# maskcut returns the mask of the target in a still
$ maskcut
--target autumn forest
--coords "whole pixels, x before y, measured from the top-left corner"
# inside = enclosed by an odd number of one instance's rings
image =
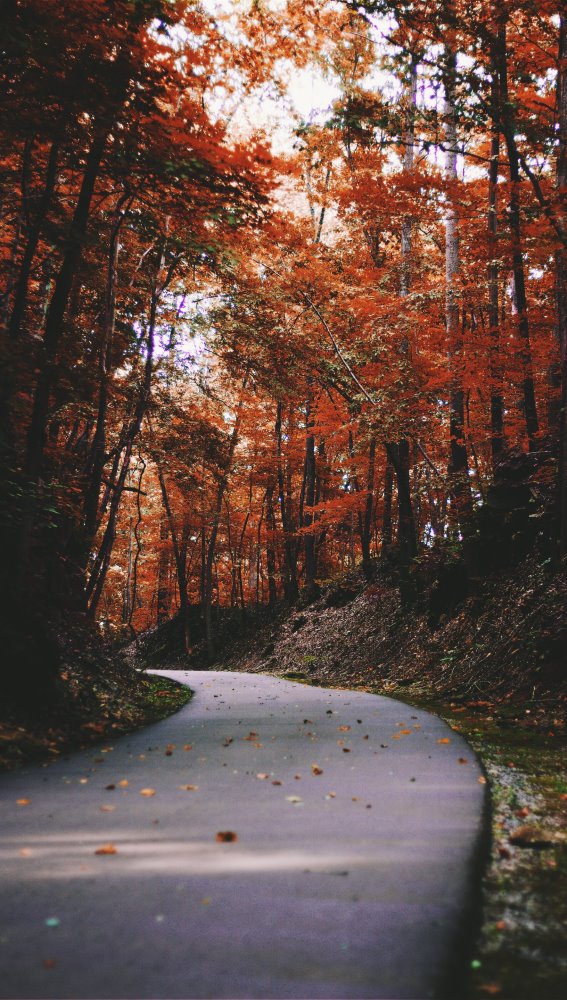
[[[216,662],[215,612],[313,600],[327,582],[357,569],[370,581],[378,563],[387,561],[406,609],[419,600],[436,560],[465,558],[472,577],[492,570],[491,515],[509,501],[522,527],[498,544],[529,546],[537,536],[543,556],[556,566],[567,550],[567,350],[565,264],[566,105],[564,12],[556,1],[344,0],[4,0],[1,11],[0,251],[2,595],[4,649],[27,666],[26,678],[46,672],[61,627],[95,628],[105,640],[124,641],[178,615],[189,654],[195,642],[192,621],[199,612],[208,662]]]

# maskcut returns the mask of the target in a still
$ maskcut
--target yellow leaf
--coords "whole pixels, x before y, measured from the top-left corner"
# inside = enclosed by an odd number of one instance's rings
[[[139,794],[146,797],[150,797],[155,795],[156,793],[155,789],[149,788],[145,788],[141,790]]]
[[[446,737],[445,737],[437,740],[437,743],[440,744],[448,744],[450,743],[450,739]]]

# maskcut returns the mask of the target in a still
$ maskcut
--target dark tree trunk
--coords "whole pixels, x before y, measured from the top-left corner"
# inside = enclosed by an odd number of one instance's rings
[[[505,141],[509,164],[510,182],[510,197],[508,213],[515,295],[523,372],[523,383],[522,387],[524,416],[530,449],[537,447],[538,423],[530,341],[530,334],[523,251],[520,206],[520,160],[515,136],[514,111],[509,97],[506,28],[507,13],[502,10],[499,15],[499,26],[494,42],[499,79],[501,128]]]

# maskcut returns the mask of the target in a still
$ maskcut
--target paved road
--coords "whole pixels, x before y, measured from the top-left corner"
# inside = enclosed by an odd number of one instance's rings
[[[29,767],[1,776],[0,996],[4,998],[305,998],[423,998],[443,995],[459,1000],[454,976],[467,926],[484,828],[485,786],[471,748],[439,719],[395,700],[359,693],[312,688],[269,677],[221,672],[163,672],[195,689],[193,701],[175,716],[139,732],[42,767]],[[237,834],[237,840],[217,842],[217,833]],[[95,853],[110,844],[117,853]]]

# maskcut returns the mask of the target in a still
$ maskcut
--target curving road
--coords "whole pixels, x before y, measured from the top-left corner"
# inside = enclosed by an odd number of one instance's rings
[[[469,746],[437,717],[391,699],[361,693],[313,688],[270,677],[239,673],[163,672],[195,690],[194,700],[177,715],[131,735],[41,767],[29,767],[0,776],[1,858],[0,996],[4,998],[161,998],[397,998],[460,997],[459,975],[466,961],[464,946],[471,934],[485,830],[486,784]]]

